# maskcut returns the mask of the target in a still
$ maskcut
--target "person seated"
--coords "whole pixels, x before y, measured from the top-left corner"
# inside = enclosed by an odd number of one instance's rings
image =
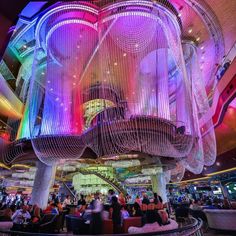
[[[41,218],[41,209],[36,205],[38,204],[35,204],[32,209],[31,214],[31,222],[34,224],[39,222]]]
[[[124,219],[128,218],[130,216],[127,210],[127,207],[126,206],[122,206],[121,211],[121,218]]]
[[[58,202],[57,204],[57,208],[59,212],[63,212],[63,207],[61,202]]]
[[[1,210],[0,217],[0,221],[11,221],[12,213],[13,215],[11,208],[7,207],[9,208],[4,208],[6,209]]]
[[[78,201],[77,205],[78,207],[86,205],[86,203],[85,198],[83,194],[80,194],[80,199]]]
[[[51,214],[59,214],[59,212],[57,208],[57,206],[54,202],[52,205],[51,203]]]
[[[216,207],[212,204],[212,200],[208,198],[206,201],[206,205],[202,208],[205,209],[218,209],[218,207]]]
[[[22,209],[16,210],[16,211],[12,216],[13,225],[12,230],[18,231],[22,231],[23,229],[23,223],[24,225],[27,221],[27,220],[31,219],[31,216],[29,212],[28,211],[28,207],[24,205],[23,204]]]
[[[141,207],[142,201],[139,196],[140,195],[137,195],[135,200],[136,204],[137,202]]]
[[[143,197],[142,204],[144,204],[148,205],[150,203],[150,199],[149,201],[148,197],[146,193],[143,193]]]
[[[53,201],[48,201],[48,203],[47,207],[43,210],[43,214],[50,214],[52,209],[51,203],[52,205],[53,203]]]
[[[139,217],[143,216],[143,215],[140,205],[136,202],[135,202],[132,209],[132,216],[137,217]]]
[[[63,202],[62,206],[64,207],[62,208],[67,208],[68,205],[72,205],[71,204],[70,196],[68,194]]]
[[[160,210],[164,208],[163,202],[162,198],[158,195],[156,194],[158,193],[154,193],[154,199],[155,209]]]
[[[190,209],[195,210],[202,210],[202,206],[201,208],[200,204],[198,200],[193,200],[191,205],[190,203]]]

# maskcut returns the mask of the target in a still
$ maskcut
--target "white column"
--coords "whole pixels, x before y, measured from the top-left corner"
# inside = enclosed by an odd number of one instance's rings
[[[162,48],[157,50],[157,86],[158,110],[158,117],[163,118],[170,120],[170,115],[169,96],[168,77],[168,53],[167,48]]]
[[[153,192],[155,192],[162,198],[163,202],[164,203],[168,202],[167,198],[166,183],[167,185],[165,175],[164,173],[159,173],[156,175],[151,176],[151,179]]]
[[[49,194],[50,187],[54,184],[55,174],[56,170],[56,166],[48,166],[45,164],[39,161],[38,161],[36,167],[37,165],[37,170],[36,172],[32,194],[31,204],[37,204],[41,209],[45,209],[47,205]]]

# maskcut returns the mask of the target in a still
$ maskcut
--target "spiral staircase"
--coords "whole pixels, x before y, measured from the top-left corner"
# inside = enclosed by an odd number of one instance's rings
[[[101,179],[107,183],[111,186],[118,192],[120,193],[121,192],[125,195],[127,192],[126,191],[118,181],[113,178],[106,176],[104,173],[93,170],[94,171],[83,169],[85,168],[82,168],[78,169],[78,172],[84,175],[94,175]]]

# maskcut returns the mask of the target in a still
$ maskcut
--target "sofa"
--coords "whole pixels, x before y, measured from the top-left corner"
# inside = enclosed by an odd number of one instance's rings
[[[142,218],[140,217],[129,217],[123,220],[123,225],[122,229],[123,233],[128,233],[128,230],[130,226],[141,227],[142,225]]]
[[[206,215],[208,223],[209,228],[221,230],[236,231],[236,210],[226,209],[205,209],[204,211]]]
[[[113,234],[113,223],[111,219],[104,219],[103,222],[103,226],[102,233],[105,234]]]
[[[4,222],[0,222],[0,230],[10,230],[12,228],[13,224],[13,222],[11,221],[6,221]]]
[[[128,232],[128,233],[133,234],[135,234],[140,233],[138,234],[153,232],[158,232],[171,230],[178,229],[178,223],[175,221],[171,219],[169,219],[170,224],[160,226],[160,225],[156,222],[149,224],[149,223],[144,225],[143,227],[132,227],[134,226],[129,227]]]

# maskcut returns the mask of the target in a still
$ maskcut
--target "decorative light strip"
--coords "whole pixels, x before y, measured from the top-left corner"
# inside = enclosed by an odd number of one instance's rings
[[[55,30],[64,25],[71,24],[80,24],[88,26],[92,28],[97,31],[97,25],[95,25],[91,23],[84,20],[78,19],[69,19],[71,20],[67,20],[60,22],[52,27],[48,32],[46,36],[46,47],[48,47],[48,41]]]
[[[58,23],[51,28],[48,32],[46,36],[46,46],[45,51],[48,47],[48,42],[50,38],[54,31],[55,31],[60,27],[64,25],[71,24],[80,24],[88,26],[92,28],[97,31],[97,25],[95,24],[93,24],[87,21],[79,19],[69,19],[71,20],[66,20]],[[58,60],[54,57],[52,53],[50,51],[50,56],[54,59],[56,63],[57,62],[58,65],[62,66],[60,62],[58,62]]]
[[[116,8],[130,6],[134,5],[137,6],[137,5],[142,7],[142,6],[156,9],[156,8],[160,9],[168,15],[172,21],[172,22],[175,26],[175,27],[178,31],[180,34],[180,27],[178,23],[177,17],[170,12],[167,8],[161,5],[154,4],[153,2],[144,1],[140,0],[141,1],[131,1],[121,2],[115,3],[106,7],[103,8],[102,11],[110,10],[114,10],[112,9]],[[174,20],[173,18],[174,15]]]
[[[39,34],[41,27],[45,20],[53,14],[59,12],[59,11],[68,10],[75,9],[73,10],[78,10],[87,11],[94,14],[98,15],[98,10],[95,9],[91,7],[86,6],[79,4],[71,5],[71,4],[69,5],[64,5],[56,7],[52,9],[45,13],[39,21],[36,27],[35,33],[37,44],[41,46],[41,43],[39,39]]]
[[[206,175],[208,176],[212,176],[221,174],[233,171],[236,171],[236,167],[232,168],[220,171],[214,172]]]
[[[209,179],[211,177],[202,177],[200,178],[199,178],[188,180],[177,182],[169,183],[169,185],[175,185],[176,183],[176,185],[184,183],[194,182],[198,181],[205,180]]]
[[[21,167],[30,169],[31,167],[32,166],[21,164],[14,164],[10,167],[9,167],[3,163],[0,162],[0,167],[3,168],[10,170],[10,169],[15,168],[23,168]]]

